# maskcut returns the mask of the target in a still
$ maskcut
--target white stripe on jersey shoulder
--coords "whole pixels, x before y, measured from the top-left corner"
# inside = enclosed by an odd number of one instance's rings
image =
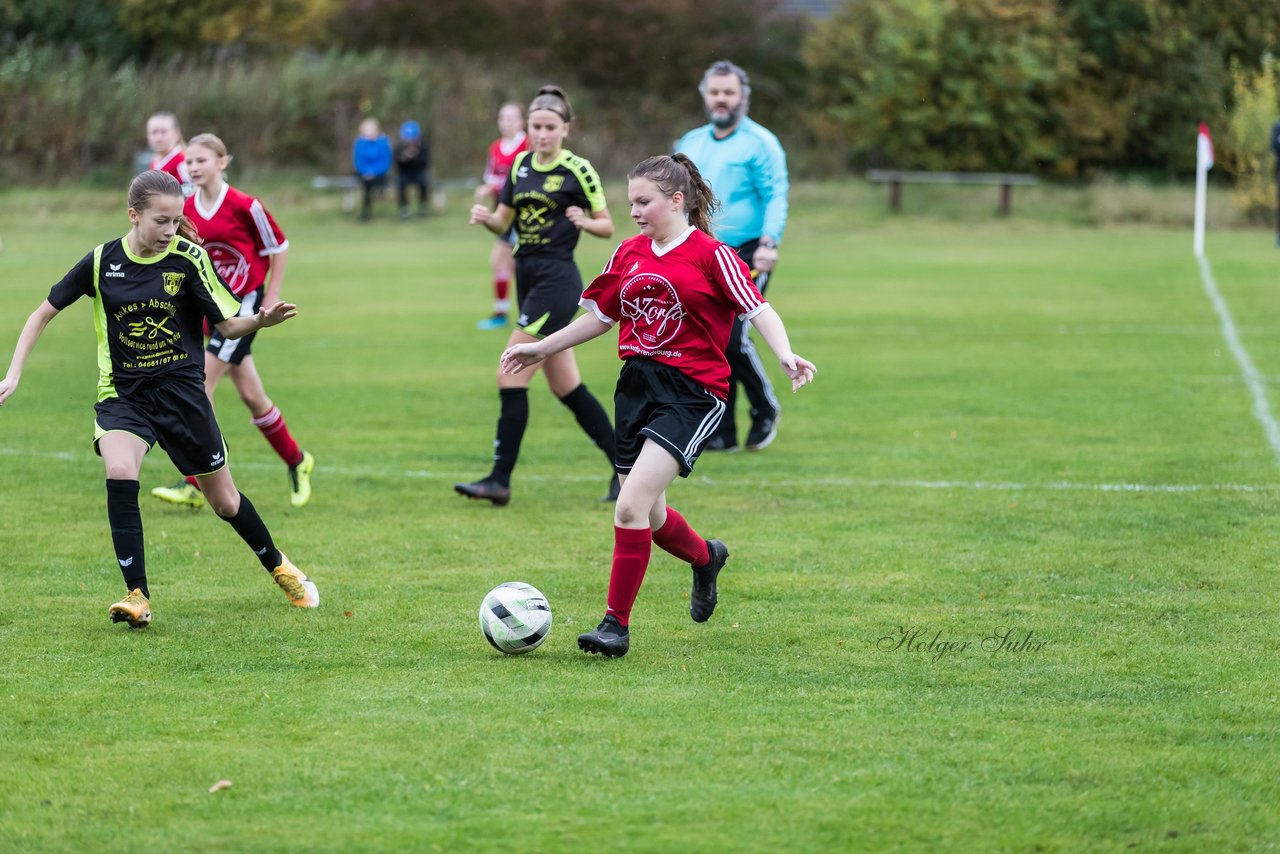
[[[257,228],[263,248],[258,254],[262,256],[276,254],[284,250],[277,240],[273,229],[263,206],[259,200],[251,197],[250,212],[253,220]]]
[[[650,240],[650,245],[652,250],[656,256],[661,257],[677,248],[685,242],[696,229],[694,225],[689,225],[681,235],[660,248],[656,241]]]
[[[617,321],[607,316],[599,307],[595,300],[583,297],[579,302],[580,306],[593,314],[602,322],[611,326],[615,324]]]
[[[734,251],[724,244],[720,244],[715,250],[715,256],[732,296],[742,309],[747,312],[757,309],[761,303],[753,294],[749,282],[742,273],[740,265],[741,260]]]
[[[215,202],[210,208],[206,209],[201,202],[202,196],[198,188],[193,197],[193,205],[197,213],[204,221],[211,221],[218,212],[225,200],[231,186],[224,180],[220,191]]]

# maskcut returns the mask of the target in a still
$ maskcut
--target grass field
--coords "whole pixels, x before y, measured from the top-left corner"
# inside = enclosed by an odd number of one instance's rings
[[[657,550],[634,615],[631,655],[612,662],[580,654],[573,639],[602,613],[612,538],[604,463],[538,379],[512,506],[501,510],[461,500],[450,483],[485,474],[497,407],[492,377],[503,336],[473,329],[487,308],[486,235],[464,225],[464,200],[438,220],[354,227],[328,198],[271,205],[292,239],[286,295],[302,306],[298,320],[262,335],[255,350],[275,400],[318,463],[312,505],[289,508],[284,472],[225,383],[217,401],[236,477],[289,553],[321,586],[318,612],[291,610],[232,531],[212,516],[143,503],[155,621],[145,632],[110,625],[105,609],[121,592],[105,518],[101,468],[90,448],[95,348],[87,306],[78,303],[50,325],[14,397],[0,412],[0,581],[8,604],[0,618],[0,850],[636,850],[647,851],[990,850],[1274,850],[1280,837],[1280,741],[1276,545],[1280,540],[1280,468],[1204,290],[1186,231],[1084,228],[1027,215],[997,222],[981,198],[966,216],[886,218],[880,191],[799,187],[773,297],[798,351],[820,365],[816,385],[786,399],[780,439],[763,454],[707,455],[668,495],[702,534],[723,538],[733,550],[715,617],[703,626],[688,620],[688,569]],[[123,192],[0,193],[0,360],[6,362],[25,317],[85,250],[124,231]],[[1280,255],[1263,233],[1211,233],[1212,270],[1271,395],[1280,372]],[[484,591],[506,579],[533,582],[550,597],[556,625],[546,645],[526,657],[501,657],[480,637],[475,614]],[[607,397],[619,367],[609,336],[578,351],[588,385]],[[159,451],[143,466],[143,490],[174,480]],[[594,270],[614,244],[583,238],[582,267]],[[621,203],[612,206],[621,236],[632,233]]]

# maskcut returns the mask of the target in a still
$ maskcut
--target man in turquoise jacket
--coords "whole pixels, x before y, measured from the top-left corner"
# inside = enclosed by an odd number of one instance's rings
[[[765,293],[775,266],[787,218],[789,185],[785,154],[775,135],[747,117],[751,89],[747,72],[728,60],[719,60],[706,69],[699,87],[710,122],[687,133],[676,142],[675,151],[687,154],[710,185],[722,208],[712,222],[717,238],[732,247],[749,266],[761,292]],[[734,411],[737,384],[741,384],[749,402],[752,420],[745,442],[748,451],[762,450],[776,437],[781,408],[746,330],[746,322],[740,319],[735,324],[726,353],[731,369],[730,393],[719,431],[706,443],[705,450],[737,450],[738,442]]]

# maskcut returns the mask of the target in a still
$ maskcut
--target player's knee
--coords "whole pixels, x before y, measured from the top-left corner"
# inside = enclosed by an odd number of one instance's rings
[[[620,495],[615,505],[615,524],[619,527],[632,527],[642,520],[648,520],[650,506],[644,506],[638,501],[625,495]]]
[[[130,461],[112,461],[105,465],[107,480],[137,480],[139,476],[139,467],[135,465]]]

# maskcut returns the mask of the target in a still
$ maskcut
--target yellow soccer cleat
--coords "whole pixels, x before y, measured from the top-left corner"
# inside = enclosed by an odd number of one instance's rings
[[[276,583],[285,593],[294,606],[302,608],[314,608],[319,606],[319,594],[316,585],[303,573],[293,565],[281,551],[281,565],[272,570],[272,576]]]
[[[149,625],[152,616],[149,601],[140,589],[134,589],[122,600],[111,605],[109,609],[109,616],[113,622],[127,622],[131,628],[144,628]]]
[[[194,509],[199,509],[204,506],[205,501],[201,490],[183,480],[170,487],[156,487],[151,490],[151,495],[172,504],[188,506]]]
[[[315,465],[315,458],[308,452],[304,451],[302,460],[295,466],[289,467],[289,474],[291,485],[291,504],[295,507],[301,507],[308,503],[311,497],[311,490],[310,477]]]

